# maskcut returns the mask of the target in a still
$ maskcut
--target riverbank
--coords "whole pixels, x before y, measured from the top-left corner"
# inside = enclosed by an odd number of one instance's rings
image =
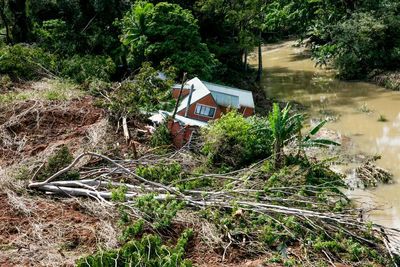
[[[376,75],[369,79],[373,82],[379,85],[391,90],[400,91],[400,71],[386,71],[384,72]]]
[[[373,221],[391,227],[400,227],[398,195],[400,174],[399,158],[400,150],[400,119],[399,115],[400,93],[370,83],[359,81],[347,81],[337,80],[333,71],[314,67],[315,63],[304,53],[304,48],[295,46],[294,40],[264,47],[264,71],[261,85],[267,96],[287,101],[297,101],[304,105],[309,116],[310,125],[326,118],[330,122],[325,126],[337,134],[345,153],[347,158],[351,163],[341,168],[342,172],[349,176],[354,175],[355,171],[367,156],[382,156],[375,164],[387,170],[394,174],[394,184],[381,186],[371,190],[355,190],[348,193],[363,208],[367,209],[380,208],[366,215]],[[256,56],[251,62],[253,67],[257,66]]]

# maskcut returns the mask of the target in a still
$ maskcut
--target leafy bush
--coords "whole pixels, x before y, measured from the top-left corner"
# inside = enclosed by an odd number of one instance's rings
[[[162,244],[162,240],[159,236],[146,234],[141,239],[128,241],[119,250],[100,251],[95,254],[78,260],[76,265],[79,267],[103,267],[126,266],[146,266],[185,267],[192,266],[191,262],[184,259],[185,253],[185,249],[194,232],[191,229],[184,231],[178,240],[176,245],[172,248]]]
[[[171,224],[172,220],[180,209],[184,208],[184,203],[173,199],[169,199],[162,201],[157,200],[154,195],[150,194],[136,198],[135,207],[139,209],[145,216],[143,217],[147,220],[150,221],[155,229],[164,229],[168,228]]]
[[[48,178],[52,175],[64,168],[68,166],[74,159],[67,146],[63,146],[54,153],[54,154],[50,156],[47,162],[42,170],[38,172],[37,179],[40,180],[44,180]],[[58,177],[58,180],[74,180],[79,179],[79,172],[74,171],[70,171],[63,174]]]
[[[148,180],[155,181],[163,183],[169,183],[173,181],[179,179],[182,174],[182,166],[178,163],[173,163],[169,164],[165,163],[158,163],[160,164],[152,165],[144,166],[144,165],[137,167],[136,172],[138,175]]]
[[[203,131],[202,135],[205,141],[202,151],[207,155],[209,162],[213,165],[218,167],[227,166],[232,166],[237,168],[253,162],[256,160],[268,157],[271,153],[271,143],[272,143],[270,131],[266,126],[267,123],[265,119],[256,117],[249,118],[245,118],[240,114],[235,111],[231,111],[220,118],[220,119],[210,123],[208,127]]]
[[[105,81],[109,81],[115,72],[116,68],[115,64],[111,58],[107,56],[98,56],[88,55],[82,56],[76,55],[71,58],[66,59],[62,62],[61,75],[67,78],[70,78],[74,80],[79,83],[92,80],[97,79]]]
[[[71,31],[68,27],[66,22],[60,19],[44,20],[40,26],[37,22],[34,26],[34,30],[33,32],[36,38],[39,45],[44,48],[55,53],[62,55],[68,54],[70,55],[74,52],[76,48],[76,44],[71,41]]]
[[[81,85],[82,90],[88,91],[92,96],[97,96],[95,97],[102,96],[105,92],[109,92],[111,90],[112,84],[112,83],[95,78],[96,79],[91,79],[91,80],[82,84]]]
[[[11,79],[9,75],[5,74],[7,75],[0,75],[0,91],[5,90],[3,91],[10,90],[13,84]]]
[[[150,63],[144,62],[138,74],[136,74],[133,81],[127,81],[122,83],[121,87],[111,94],[111,102],[107,104],[110,111],[114,117],[119,118],[123,116],[130,117],[138,116],[143,111],[147,112],[162,109],[169,109],[173,107],[174,102],[172,97],[171,88],[174,81],[169,79],[165,80],[161,78],[158,71],[152,67]]]
[[[172,141],[172,137],[170,132],[166,123],[163,123],[157,127],[155,131],[152,135],[151,137],[150,144],[153,147],[158,147],[171,145]]]
[[[13,79],[34,80],[38,79],[42,77],[50,72],[55,72],[57,65],[57,57],[49,53],[38,47],[22,44],[18,44],[11,46],[5,46],[0,48],[0,74],[7,74]]]

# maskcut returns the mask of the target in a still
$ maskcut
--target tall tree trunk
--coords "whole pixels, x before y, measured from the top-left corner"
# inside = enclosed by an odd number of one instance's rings
[[[258,71],[256,81],[261,81],[262,71],[263,71],[262,56],[262,45],[261,32],[260,30],[259,36],[258,53]]]
[[[246,48],[244,51],[244,70],[246,74],[248,70],[248,51]]]
[[[186,80],[187,80],[187,74],[186,71],[183,75],[181,86],[178,97],[176,101],[175,107],[172,115],[172,119],[173,121],[177,112],[178,106],[179,108],[179,103],[181,99],[182,94]]]
[[[2,21],[4,25],[6,32],[6,42],[7,44],[11,43],[11,40],[9,26],[8,20],[5,14],[5,5],[4,0],[2,0],[0,3],[0,18]]]
[[[13,42],[15,43],[22,42],[26,42],[28,41],[29,33],[29,26],[28,19],[26,13],[26,0],[13,0],[9,2],[9,4],[10,10],[14,17],[15,22],[12,28],[12,34]]]

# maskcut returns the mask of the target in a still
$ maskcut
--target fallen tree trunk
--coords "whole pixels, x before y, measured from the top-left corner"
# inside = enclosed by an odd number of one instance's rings
[[[276,187],[269,190],[281,190],[294,193],[286,197],[270,197],[264,191],[246,187],[252,172],[256,172],[260,165],[256,164],[249,168],[225,174],[194,175],[182,180],[200,179],[204,178],[227,181],[235,187],[233,189],[213,188],[215,190],[181,190],[172,183],[168,185],[146,179],[135,173],[135,165],[128,161],[115,161],[106,156],[91,152],[85,152],[77,157],[71,164],[42,182],[30,183],[29,188],[52,194],[75,197],[90,197],[106,205],[116,205],[111,201],[113,192],[112,188],[125,187],[126,205],[135,201],[136,198],[150,193],[154,195],[157,200],[164,201],[172,198],[183,202],[194,210],[203,210],[207,208],[214,208],[218,210],[226,210],[230,212],[239,207],[243,210],[272,217],[287,216],[293,216],[306,223],[311,230],[322,229],[322,231],[334,233],[338,231],[343,231],[349,236],[371,246],[377,246],[376,241],[363,237],[358,233],[371,229],[374,233],[374,238],[379,237],[382,245],[388,249],[388,253],[398,254],[400,246],[400,233],[398,229],[389,228],[376,224],[368,225],[358,218],[359,210],[355,209],[340,213],[331,211],[323,206],[330,203],[319,201],[317,197],[303,197],[296,194],[301,187]],[[58,177],[74,168],[85,157],[97,157],[111,164],[113,168],[100,167],[100,171],[92,170],[93,174],[98,174],[97,178],[68,181],[55,181]],[[114,180],[122,174],[130,178],[129,183],[124,183]],[[311,185],[306,189],[313,193],[319,187]],[[381,240],[388,235],[390,240]],[[310,205],[312,201],[316,202],[314,206]],[[315,210],[307,209],[311,206]],[[327,184],[327,189],[332,185]],[[309,204],[306,209],[304,204]]]

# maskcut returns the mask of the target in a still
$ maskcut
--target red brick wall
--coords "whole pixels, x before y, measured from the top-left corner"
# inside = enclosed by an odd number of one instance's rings
[[[246,107],[242,107],[239,112],[245,117],[248,117],[254,115],[254,109],[252,108]]]
[[[180,88],[173,88],[172,92],[172,96],[176,99],[178,98],[180,90]],[[182,93],[181,99],[182,99],[189,94],[190,90],[188,89],[184,89],[183,88]]]
[[[209,94],[196,102],[196,103],[192,103],[190,107],[189,108],[188,117],[194,119],[207,122],[207,121],[215,119],[220,118],[221,114],[221,109],[216,103],[213,98],[211,94]],[[212,118],[195,114],[195,110],[196,106],[197,103],[212,107],[216,108],[215,116]],[[186,108],[177,113],[179,114],[177,115],[185,116]]]
[[[180,148],[184,146],[189,140],[194,130],[195,132],[196,127],[190,126],[181,126],[178,122],[170,120],[168,123],[168,127],[172,136],[172,140],[175,147]]]

